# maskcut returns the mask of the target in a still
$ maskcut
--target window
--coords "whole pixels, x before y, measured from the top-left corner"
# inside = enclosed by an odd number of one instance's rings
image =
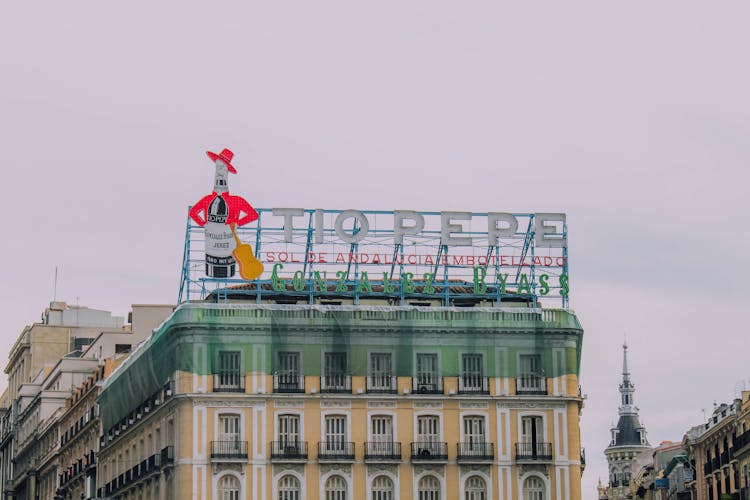
[[[298,392],[304,389],[301,373],[300,364],[300,352],[279,352],[278,357],[277,381],[276,388],[278,392]]]
[[[418,441],[423,442],[438,442],[440,438],[439,417],[434,415],[426,415],[417,417],[417,433]]]
[[[392,357],[391,353],[371,353],[370,358],[368,383],[367,387],[368,391],[385,392],[395,391],[396,388],[392,370]]]
[[[329,477],[325,484],[325,500],[347,500],[347,494],[346,481],[340,476],[334,475]]]
[[[437,478],[433,476],[424,476],[419,480],[418,487],[418,500],[440,500],[440,484]]]
[[[282,451],[285,450],[289,447],[298,447],[300,436],[300,419],[299,415],[293,414],[283,414],[278,416],[278,437]]]
[[[321,390],[325,391],[340,392],[345,392],[351,390],[347,364],[347,358],[346,353],[325,353],[324,364],[324,379],[321,384]]]
[[[526,416],[522,418],[522,430],[521,441],[525,443],[536,443],[543,440],[542,416]]]
[[[418,393],[435,393],[442,392],[442,388],[440,382],[438,366],[438,358],[437,354],[431,353],[418,353],[416,357],[416,371],[414,391]]]
[[[525,480],[523,485],[524,493],[524,500],[545,500],[545,489],[543,481],[539,477],[535,476],[530,476]]]
[[[237,351],[221,351],[219,354],[219,364],[218,375],[215,379],[215,390],[220,391],[237,391],[244,390],[244,378],[241,367],[241,353]]]
[[[479,476],[474,475],[470,477],[466,482],[465,493],[465,500],[486,500],[487,496],[486,489],[486,485],[484,479]]]
[[[381,475],[374,479],[372,485],[372,500],[393,500],[394,496],[393,490],[395,489],[392,481],[389,477]]]
[[[461,375],[459,378],[459,392],[486,392],[488,388],[483,377],[482,354],[463,354],[461,361]]]
[[[242,453],[240,419],[239,415],[231,414],[223,414],[219,416],[219,423],[218,442],[214,444],[214,453],[224,455],[234,455]]]
[[[376,456],[395,456],[393,437],[393,433],[392,416],[377,415],[371,417],[371,446],[369,452]]]
[[[233,476],[225,475],[219,480],[218,489],[218,496],[219,500],[240,500],[240,483],[238,479]]]
[[[279,491],[278,500],[300,500],[300,484],[297,478],[291,475],[285,475],[280,479],[278,493]]]
[[[519,374],[517,380],[517,393],[546,393],[546,383],[543,373],[540,355],[520,355],[519,362]]]
[[[325,417],[325,451],[335,453],[342,453],[346,451],[347,447],[346,419],[346,415],[329,415]]]
[[[462,452],[473,454],[484,454],[486,446],[485,425],[485,419],[480,416],[468,416],[463,418],[463,441]]]

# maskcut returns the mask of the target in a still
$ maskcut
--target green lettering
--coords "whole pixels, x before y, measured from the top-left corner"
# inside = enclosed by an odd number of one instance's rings
[[[295,291],[303,291],[305,287],[304,273],[300,270],[299,270],[294,272],[292,283],[293,287]]]
[[[272,272],[272,286],[273,290],[278,291],[286,291],[286,284],[283,280],[279,278],[278,274],[278,270],[283,269],[283,265],[279,263],[273,265]]]
[[[560,295],[566,298],[569,294],[569,286],[568,275],[564,274],[562,274],[559,279],[560,285]]]
[[[423,288],[423,293],[431,294],[436,292],[433,284],[435,277],[435,273],[423,273],[423,277],[425,281],[425,284]]]
[[[531,292],[530,284],[529,283],[528,278],[525,274],[521,274],[520,279],[518,285],[518,293],[520,294],[525,292],[526,293],[530,294]]]
[[[327,285],[325,275],[325,270],[322,277],[321,276],[319,271],[313,271],[314,281],[314,286],[318,286],[318,291],[324,292],[327,291]]]
[[[541,287],[540,291],[540,295],[544,296],[548,294],[549,292],[549,288],[548,281],[549,275],[545,274],[541,274],[539,278],[540,287]]]
[[[497,279],[499,283],[500,287],[500,292],[504,294],[506,291],[506,283],[508,278],[508,274],[502,274],[498,273],[497,275]]]
[[[485,268],[480,266],[474,266],[473,270],[474,294],[485,294],[487,290],[487,285],[485,279],[487,272]]]
[[[369,280],[367,271],[363,271],[360,278],[357,289],[358,292],[362,292],[365,291],[371,293],[373,292],[371,284]]]
[[[407,272],[402,274],[401,278],[402,282],[402,285],[404,293],[415,293],[415,288],[413,280],[413,273]]]
[[[395,285],[390,282],[388,278],[388,274],[387,272],[383,272],[383,285],[384,293],[395,293]]]
[[[347,275],[347,271],[337,271],[336,276],[339,280],[336,287],[336,291],[339,292],[343,292],[348,291],[348,288],[346,284]]]

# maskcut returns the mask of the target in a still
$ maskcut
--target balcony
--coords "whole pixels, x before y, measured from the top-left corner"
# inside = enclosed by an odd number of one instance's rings
[[[458,377],[458,394],[481,394],[485,395],[489,394],[489,378],[476,375],[470,375],[464,374]]]
[[[355,446],[353,442],[335,441],[322,441],[318,443],[318,459],[322,461],[335,462],[348,462],[354,460],[355,450]]]
[[[161,451],[161,465],[164,466],[170,465],[174,463],[175,456],[174,455],[174,446],[166,446]]]
[[[433,442],[411,442],[411,460],[415,462],[422,462],[447,461],[447,443]]]
[[[412,394],[443,394],[443,381],[442,377],[432,376],[419,376],[412,378]]]
[[[384,442],[365,442],[365,461],[372,462],[379,462],[400,461],[402,457],[400,442],[393,442],[388,441]]]
[[[516,462],[552,462],[552,447],[551,443],[539,442],[533,443],[516,443]]]
[[[485,442],[461,442],[457,444],[457,461],[465,463],[477,463],[486,462],[494,460],[494,447],[493,443]]]
[[[211,441],[211,459],[230,460],[245,460],[248,458],[247,441],[241,441],[232,440],[228,441]]]
[[[226,373],[215,374],[213,384],[213,392],[241,393],[245,393],[245,379],[244,375],[238,372],[224,372]]]
[[[385,375],[371,375],[366,377],[366,392],[373,394],[397,394],[397,384],[395,376]]]
[[[321,376],[321,385],[320,389],[321,393],[351,393],[351,376],[347,374],[333,374],[335,375]]]
[[[546,377],[543,374],[535,373],[525,373],[519,375],[516,379],[516,395],[547,395]]]
[[[304,377],[297,374],[273,374],[273,393],[305,393]]]
[[[271,461],[296,461],[307,460],[308,456],[308,446],[307,442],[301,441],[273,441],[271,444]]]

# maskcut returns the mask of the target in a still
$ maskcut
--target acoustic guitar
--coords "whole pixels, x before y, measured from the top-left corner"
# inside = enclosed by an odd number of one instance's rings
[[[246,280],[251,280],[255,279],[261,275],[264,269],[263,264],[255,256],[251,246],[240,241],[235,228],[235,224],[229,224],[236,242],[236,247],[232,253],[239,266],[239,272],[241,277]]]

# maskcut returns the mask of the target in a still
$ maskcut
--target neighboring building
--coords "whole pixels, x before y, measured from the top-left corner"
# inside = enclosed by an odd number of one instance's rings
[[[109,376],[116,365],[123,359],[106,359],[67,400],[65,410],[59,420],[59,456],[60,472],[55,492],[61,497],[74,499],[95,497],[96,486],[97,460],[101,434],[100,411],[97,399],[99,395],[105,379]]]
[[[686,490],[685,483],[692,478],[692,467],[683,448],[681,443],[665,441],[652,451],[644,451],[633,460],[631,467],[632,473],[630,498],[649,500],[665,500],[669,499],[684,500],[690,500],[690,492]]]
[[[392,306],[384,299],[360,299],[360,305],[336,305],[351,299],[327,296],[310,305],[280,305],[272,297],[260,303],[185,303],[107,379],[99,399],[104,437],[98,459],[97,496],[111,498],[152,498],[320,500],[374,499],[477,500],[500,498],[573,500],[581,498],[582,457],[578,424],[582,403],[578,382],[582,329],[573,311],[532,308],[530,302],[504,300],[502,309],[490,300],[462,303],[465,307],[442,307],[439,301],[420,300],[419,306]]]
[[[64,357],[49,371],[42,371],[35,381],[21,386],[19,401],[19,411],[15,422],[16,434],[16,442],[13,455],[13,473],[8,484],[8,489],[15,499],[23,499],[50,498],[55,492],[59,466],[56,453],[60,445],[57,421],[72,390],[83,382],[91,371],[95,370],[98,364],[97,360],[72,357]]]
[[[734,460],[737,460],[736,467],[739,472],[739,500],[750,500],[750,391],[743,391],[741,395],[742,396],[741,411],[737,419],[737,426],[736,437],[732,452]]]
[[[749,434],[745,433],[748,429],[747,402],[743,410],[743,399],[736,399],[731,405],[721,404],[715,408],[710,419],[702,426],[690,430],[683,439],[683,445],[695,467],[695,480],[689,484],[695,500],[720,500],[726,497],[735,499],[740,498],[742,480],[747,480],[747,476],[741,477],[741,471],[744,463],[745,469],[743,473],[747,474]]]
[[[66,416],[66,401],[75,390],[90,383],[89,376],[102,370],[107,358],[124,356],[171,312],[172,306],[134,306],[132,315],[134,324],[125,326],[122,318],[114,317],[109,312],[53,302],[42,316],[42,323],[36,323],[25,328],[12,348],[5,371],[9,377],[9,386],[0,399],[3,407],[0,411],[0,483],[3,499],[53,499],[61,484],[61,471],[69,463],[60,462],[60,453],[67,427],[60,427],[60,419]],[[96,433],[97,441],[101,431],[98,424],[87,426],[89,436]]]
[[[624,343],[623,348],[623,361],[622,382],[619,387],[621,402],[618,412],[619,418],[617,425],[611,429],[611,441],[605,452],[608,461],[609,479],[608,486],[599,492],[599,499],[616,500],[626,499],[630,494],[630,483],[632,475],[632,462],[640,454],[651,451],[646,434],[646,430],[639,420],[638,409],[635,405],[634,398],[635,387],[631,380],[628,365],[627,351],[628,347]]]

